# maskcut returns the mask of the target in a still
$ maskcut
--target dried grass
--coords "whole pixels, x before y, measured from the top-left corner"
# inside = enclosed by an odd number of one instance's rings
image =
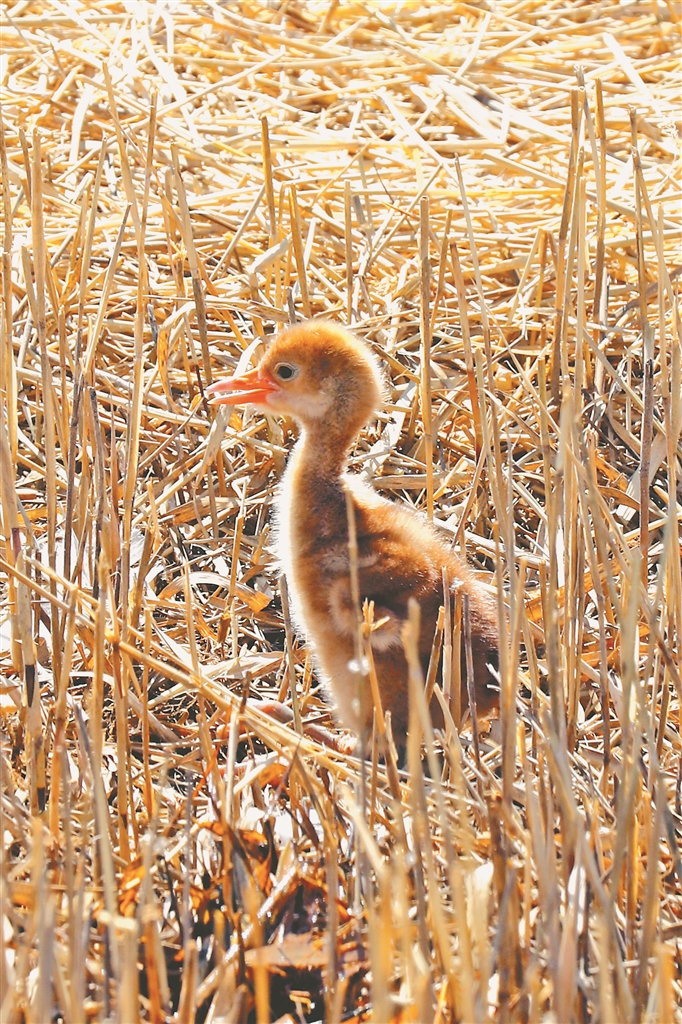
[[[183,2],[15,0],[0,10],[3,215],[0,457],[3,537],[0,642],[2,740],[0,1017],[3,1022],[328,1020],[421,1021],[680,1021],[682,911],[680,690],[682,353],[677,305],[680,221],[679,4],[500,0],[493,3]],[[360,441],[352,462],[384,493],[429,511],[503,596],[502,717],[490,733],[434,736],[416,666],[406,772],[398,772],[380,721],[365,766],[345,752],[288,618],[267,541],[268,510],[290,441],[288,426],[206,406],[204,385],[256,359],[266,336],[294,317],[323,315],[351,323],[379,354],[392,381],[389,408]],[[428,681],[448,691],[461,635],[444,619],[445,675]]]

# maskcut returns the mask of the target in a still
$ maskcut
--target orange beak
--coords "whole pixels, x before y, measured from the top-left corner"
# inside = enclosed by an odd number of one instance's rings
[[[268,373],[257,368],[241,376],[212,383],[206,390],[206,394],[211,395],[211,405],[224,404],[232,405],[259,404],[267,404],[267,397],[278,390],[278,386]]]

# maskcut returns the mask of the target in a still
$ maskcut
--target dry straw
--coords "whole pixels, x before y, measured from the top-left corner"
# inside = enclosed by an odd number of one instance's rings
[[[681,1021],[682,837],[680,732],[682,361],[678,307],[680,208],[679,4],[666,2],[287,2],[13,0],[1,8],[2,187],[0,677],[1,755],[0,1018],[3,1022],[166,1021]],[[203,389],[213,379],[251,366],[280,325],[312,314],[351,323],[382,360],[390,385],[387,409],[359,441],[351,463],[381,491],[434,517],[497,595],[503,626],[500,722],[489,731],[474,719],[459,733],[446,695],[457,694],[467,616],[444,609],[427,681],[416,657],[417,607],[404,627],[413,707],[404,769],[379,705],[364,765],[332,722],[304,647],[293,631],[268,540],[269,506],[292,439],[290,425],[207,406]],[[363,683],[378,693],[368,642],[374,612],[358,607],[358,650],[368,656]],[[444,705],[445,732],[433,733],[423,686]]]

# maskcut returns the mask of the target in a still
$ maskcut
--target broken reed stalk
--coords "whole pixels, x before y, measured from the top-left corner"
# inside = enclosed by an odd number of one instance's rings
[[[292,182],[289,192],[293,247],[295,255],[297,271],[297,279],[300,290],[303,313],[306,318],[310,318],[312,313],[308,292],[308,286],[303,244],[300,214],[296,192],[296,185]]]
[[[422,378],[421,383],[421,406],[424,435],[424,462],[426,471],[427,495],[427,517],[433,520],[434,508],[432,400],[431,391],[431,346],[430,305],[431,269],[429,253],[429,196],[423,196],[420,203],[419,259],[420,265],[420,319]]]
[[[286,577],[283,573],[279,581],[280,594],[285,628],[286,648],[286,679],[288,684],[287,688],[291,699],[295,730],[302,735],[302,723],[297,689],[296,672],[295,668],[296,664],[293,641],[293,629],[291,621],[287,582]],[[280,699],[284,695],[280,692]],[[238,657],[235,651],[234,656]]]
[[[353,265],[351,189],[350,181],[347,180],[344,185],[344,224],[345,258],[346,302],[346,321],[348,325],[352,325],[354,320],[353,311]]]
[[[13,214],[4,119],[2,107],[0,103],[0,174],[2,178],[3,234],[2,265],[2,306],[0,318],[0,388],[3,392],[6,410],[6,421],[3,425],[8,433],[9,450],[13,459],[16,459],[17,445],[17,395],[15,365],[12,338],[13,309],[11,263],[13,242]],[[9,518],[9,511],[4,511],[5,516]]]

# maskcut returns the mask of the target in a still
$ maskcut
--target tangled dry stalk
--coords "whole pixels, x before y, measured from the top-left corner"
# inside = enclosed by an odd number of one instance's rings
[[[669,1],[496,0],[475,2],[215,0],[9,0],[0,7],[3,205],[0,465],[2,510],[0,651],[2,739],[0,993],[2,1022],[167,1021],[681,1021],[682,912],[680,688],[682,351],[677,303],[680,224],[679,4]],[[365,767],[340,743],[301,642],[292,633],[268,544],[268,510],[290,441],[289,429],[252,413],[214,413],[202,395],[212,377],[246,367],[283,322],[319,314],[352,324],[381,357],[391,382],[390,405],[357,447],[352,463],[383,492],[431,513],[503,597],[502,719],[489,733],[433,735],[417,678],[406,770],[398,772],[380,722]],[[461,635],[457,623],[444,621],[445,683]],[[289,722],[292,688],[302,722]]]

